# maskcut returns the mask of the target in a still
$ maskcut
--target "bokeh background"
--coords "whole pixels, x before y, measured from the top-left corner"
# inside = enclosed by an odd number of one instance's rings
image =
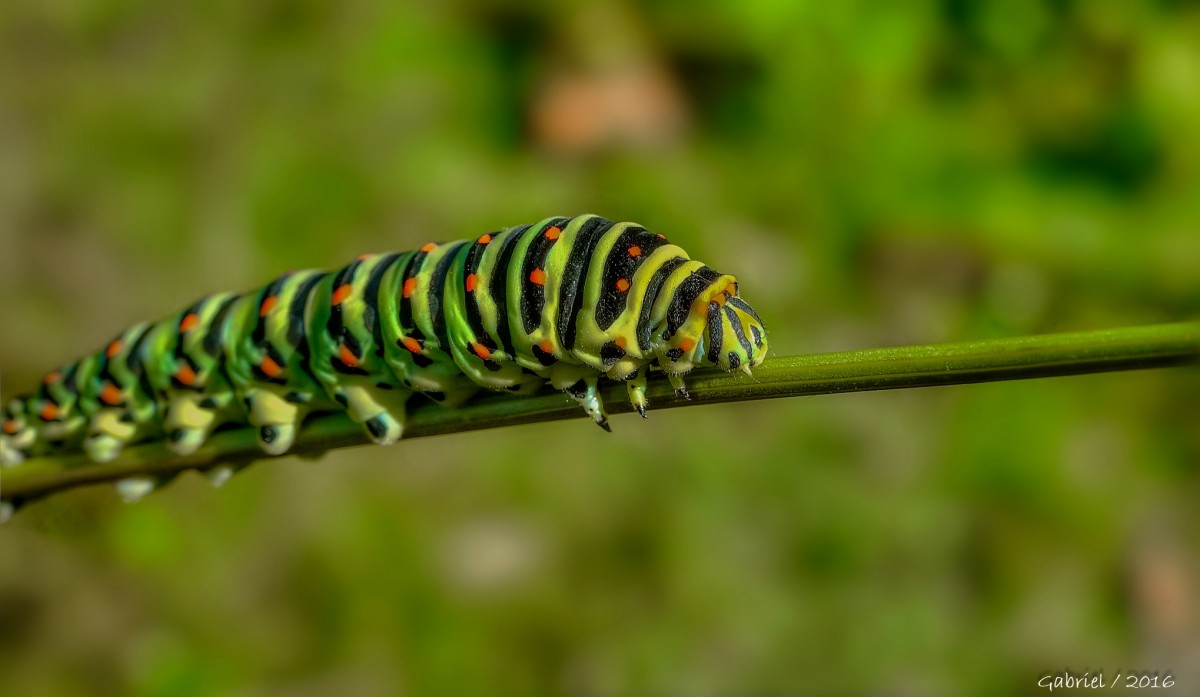
[[[1003,0],[503,3],[498,0],[181,2],[51,0],[0,4],[0,356],[6,394],[30,385],[49,366],[101,345],[125,324],[166,314],[205,292],[252,287],[289,268],[336,266],[364,251],[404,249],[564,213],[592,212],[645,224],[741,279],[744,292],[766,318],[777,355],[1180,320],[1200,312],[1200,14],[1197,3]],[[696,408],[616,418],[611,436],[582,420],[333,452],[316,462],[285,460],[254,466],[218,491],[191,474],[136,505],[121,505],[110,487],[78,491],[32,505],[0,530],[0,693],[5,695],[860,694],[927,695],[1031,693],[1046,670],[1170,670],[1180,695],[1200,689],[1200,410],[1197,372],[1182,369]]]

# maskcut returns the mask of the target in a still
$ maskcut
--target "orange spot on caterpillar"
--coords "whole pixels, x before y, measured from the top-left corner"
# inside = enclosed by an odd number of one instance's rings
[[[364,253],[359,255],[356,259],[358,261],[365,261],[369,259],[372,255],[369,253]]]
[[[262,302],[260,306],[260,317],[266,317],[276,305],[278,301],[277,296],[267,296]]]
[[[544,285],[546,280],[545,272],[540,268],[535,268],[530,275],[530,281],[537,285]]]
[[[627,339],[623,336],[618,336],[614,341],[617,347],[623,350],[627,348]]]
[[[5,434],[11,435],[15,434],[18,430],[18,426],[16,422],[12,420],[6,420],[3,426],[3,430]]]
[[[43,381],[44,385],[49,385],[59,380],[61,376],[59,372],[55,371],[44,376]]]
[[[406,279],[403,285],[403,298],[410,298],[417,288],[418,282],[416,277],[411,277]]]
[[[538,346],[542,351],[548,354],[553,354],[555,346],[552,340],[547,339],[539,343]]]
[[[122,340],[118,339],[111,342],[106,349],[106,357],[110,359],[114,358],[120,351],[123,345]]]
[[[200,320],[199,316],[195,313],[189,313],[182,318],[179,327],[179,332],[184,333],[189,331],[197,326]]]
[[[427,254],[433,251],[438,247],[437,243],[429,242],[422,246],[419,251]]]
[[[282,367],[269,356],[265,356],[260,363],[259,367],[262,373],[271,378],[276,378],[280,376],[283,371]]]
[[[642,251],[640,247],[635,245],[628,248],[628,253],[630,257],[635,258],[640,257]]]
[[[475,273],[470,273],[466,279],[465,284],[466,289],[468,292],[472,292],[475,290],[477,283],[477,277]]]
[[[53,403],[47,402],[39,412],[39,417],[44,421],[51,421],[58,417],[59,411],[58,407]]]
[[[358,366],[358,358],[346,345],[341,345],[339,351],[339,359],[346,365],[352,368]]]
[[[629,290],[630,286],[629,279],[621,278],[617,280],[615,285],[618,291],[623,293]]]
[[[736,283],[729,283],[723,291],[731,297],[737,294],[737,288]]]
[[[660,239],[664,240],[668,239],[663,234],[659,233],[655,235],[657,236],[656,237]]]
[[[190,386],[193,385],[197,377],[195,371],[188,365],[185,364],[179,368],[174,377],[182,384],[186,386]]]
[[[111,382],[105,385],[100,394],[100,399],[106,404],[113,406],[118,405],[121,401],[121,391]]]
[[[492,240],[492,236],[489,234],[484,234],[477,239],[477,243],[481,245],[487,245]]]
[[[413,337],[406,336],[401,339],[401,343],[412,353],[416,354],[421,352],[421,344]]]
[[[695,347],[696,344],[694,340],[690,338],[685,338],[680,341],[679,348],[683,350],[686,353],[692,351]]]
[[[485,346],[477,342],[471,344],[472,351],[479,357],[484,360],[489,360],[491,356],[491,351]]]
[[[718,307],[723,306],[730,296],[726,293],[722,292],[714,297],[713,300],[718,306]]]
[[[353,290],[351,284],[343,284],[336,289],[332,296],[331,301],[331,305],[338,305],[345,301],[352,293]]]
[[[544,234],[546,238],[551,241],[556,241],[561,235],[562,230],[557,226],[552,226],[548,228]]]

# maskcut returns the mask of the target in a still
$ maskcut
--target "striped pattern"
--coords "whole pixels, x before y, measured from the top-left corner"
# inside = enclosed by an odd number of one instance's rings
[[[627,382],[630,401],[644,417],[646,376],[652,368],[666,373],[682,395],[687,393],[681,376],[700,364],[747,372],[766,357],[766,333],[756,313],[738,295],[737,280],[690,259],[684,250],[638,225],[587,215],[551,218],[457,242],[425,245],[412,252],[363,255],[337,271],[291,271],[254,292],[210,295],[160,322],[135,324],[99,351],[47,374],[35,392],[8,401],[0,412],[0,462],[16,463],[31,453],[82,447],[96,461],[109,461],[128,443],[161,437],[181,455],[195,451],[215,428],[227,423],[252,423],[265,453],[286,453],[309,413],[345,410],[378,443],[391,443],[402,435],[406,404],[415,392],[446,406],[457,405],[481,388],[526,394],[548,383],[576,398],[597,424],[609,428],[597,388],[600,377]]]

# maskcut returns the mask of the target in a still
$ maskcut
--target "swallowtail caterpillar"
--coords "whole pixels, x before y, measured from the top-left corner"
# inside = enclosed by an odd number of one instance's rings
[[[295,270],[250,293],[215,293],[160,321],[139,323],[120,333],[101,350],[46,374],[34,392],[8,400],[0,414],[0,464],[14,464],[33,454],[82,449],[96,462],[110,461],[131,443],[162,438],[176,454],[192,454],[220,425],[250,423],[264,452],[277,456],[289,450],[306,415],[343,410],[378,444],[393,444],[404,432],[406,402],[416,393],[452,409],[482,388],[528,395],[548,383],[573,397],[599,426],[609,429],[597,388],[600,377],[626,382],[630,403],[645,417],[647,377],[652,368],[665,373],[679,394],[687,395],[683,376],[698,365],[749,372],[767,356],[766,332],[756,312],[740,298],[737,280],[690,258],[682,248],[632,222],[614,223],[594,215],[550,218],[457,242],[427,244],[414,251],[362,255],[338,271]]]

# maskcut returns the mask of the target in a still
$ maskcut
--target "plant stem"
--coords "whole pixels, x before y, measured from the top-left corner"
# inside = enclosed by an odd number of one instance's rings
[[[752,379],[740,373],[698,372],[688,376],[690,400],[678,398],[664,378],[653,379],[647,394],[654,409],[780,397],[1010,380],[1200,363],[1200,321],[937,345],[911,346],[774,358],[757,368]],[[264,457],[257,447],[254,431],[244,427],[217,433],[197,452],[184,458],[174,455],[159,441],[127,448],[112,462],[97,465],[78,452],[36,457],[0,471],[0,500],[21,503],[72,487],[141,476],[167,477],[192,468],[204,469],[224,463],[241,465]],[[583,409],[559,391],[519,398],[490,394],[453,410],[415,399],[404,435],[406,439],[447,433],[583,417]],[[315,455],[331,448],[367,444],[362,428],[342,414],[328,414],[307,423],[290,454]],[[630,412],[623,385],[609,385],[602,393],[610,414]]]

